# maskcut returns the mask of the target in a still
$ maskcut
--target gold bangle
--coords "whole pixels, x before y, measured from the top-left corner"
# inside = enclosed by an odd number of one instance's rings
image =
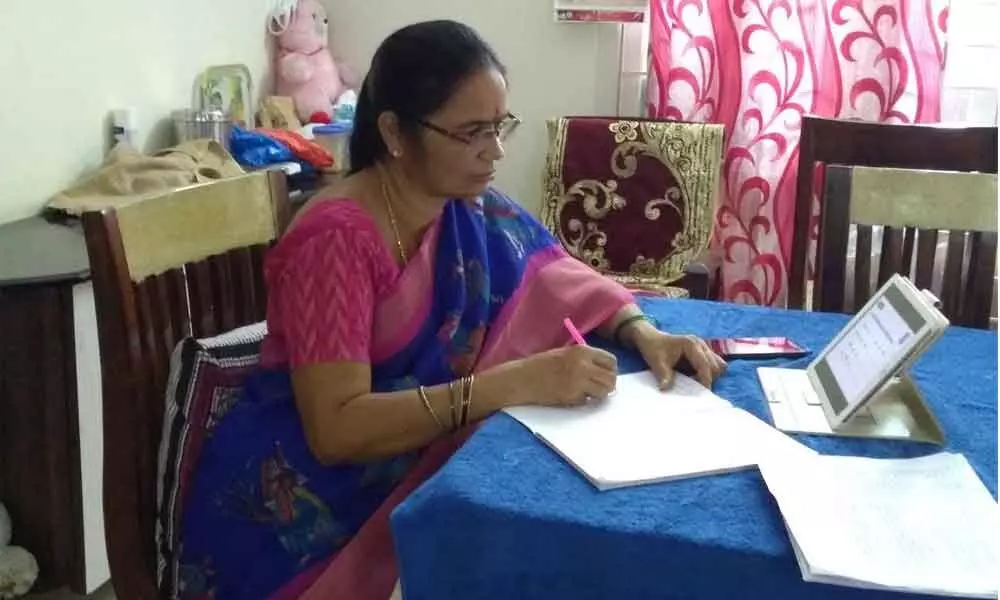
[[[447,430],[443,424],[434,410],[427,395],[425,387],[421,385],[417,389],[419,397],[427,411],[441,430]]]
[[[456,381],[452,381],[448,383],[449,389],[450,411],[451,418],[452,432],[458,428],[459,420],[459,416],[456,410],[458,408],[456,405]],[[459,406],[461,401],[459,399]]]
[[[462,426],[467,425],[472,401],[472,396],[475,374],[471,374],[464,379],[465,385],[465,393],[463,394],[462,413]]]
[[[461,427],[464,423],[463,420],[464,400],[466,392],[466,386],[467,382],[465,377],[462,377],[456,381],[459,392],[458,397],[457,408],[458,420],[456,424],[456,429]]]

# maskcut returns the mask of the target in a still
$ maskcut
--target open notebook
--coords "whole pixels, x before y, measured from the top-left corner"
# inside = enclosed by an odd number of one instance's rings
[[[1000,587],[1000,574],[996,568],[1000,555],[996,536],[1000,526],[997,504],[963,455],[943,452],[917,458],[891,459],[814,455],[783,463],[769,463],[761,467],[761,473],[782,514],[804,580],[845,586],[973,598],[996,598]]]
[[[577,408],[558,408],[530,406],[507,409],[507,413],[520,422],[601,490],[732,471],[751,467],[763,460],[778,459],[789,452],[812,452],[744,410],[736,408],[692,379],[679,374],[669,392],[660,391],[652,374],[648,371],[619,377],[615,395]]]

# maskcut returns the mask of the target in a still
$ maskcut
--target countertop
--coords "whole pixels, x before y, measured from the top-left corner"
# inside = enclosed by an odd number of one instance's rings
[[[51,223],[40,216],[36,216],[0,225],[0,288],[27,285],[34,285],[67,281],[72,282],[88,280],[91,275],[87,251],[81,225],[76,221],[71,221],[66,224]]]

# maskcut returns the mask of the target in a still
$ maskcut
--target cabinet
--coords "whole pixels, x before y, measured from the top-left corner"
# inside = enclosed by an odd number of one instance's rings
[[[102,447],[100,367],[95,314],[85,245],[80,230],[34,218],[0,226],[0,498],[10,510],[14,528],[14,543],[30,550],[37,557],[41,572],[36,592],[65,587],[81,594],[89,594],[109,579],[104,539],[101,482]]]

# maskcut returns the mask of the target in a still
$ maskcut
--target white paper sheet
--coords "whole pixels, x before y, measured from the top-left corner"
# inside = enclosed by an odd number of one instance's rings
[[[998,542],[1000,531],[1000,510],[963,455],[940,453],[925,457],[895,460],[832,456],[798,456],[799,460],[766,463],[760,466],[765,482],[777,501],[786,524],[805,580],[859,587],[891,589],[931,594],[984,598],[996,598],[1000,581]]]
[[[517,407],[506,411],[579,470],[600,490],[738,470],[791,453],[810,451],[745,411],[738,409],[688,377],[679,374],[668,392],[659,391],[653,376],[648,372],[619,376],[616,393],[612,397],[579,408]]]

